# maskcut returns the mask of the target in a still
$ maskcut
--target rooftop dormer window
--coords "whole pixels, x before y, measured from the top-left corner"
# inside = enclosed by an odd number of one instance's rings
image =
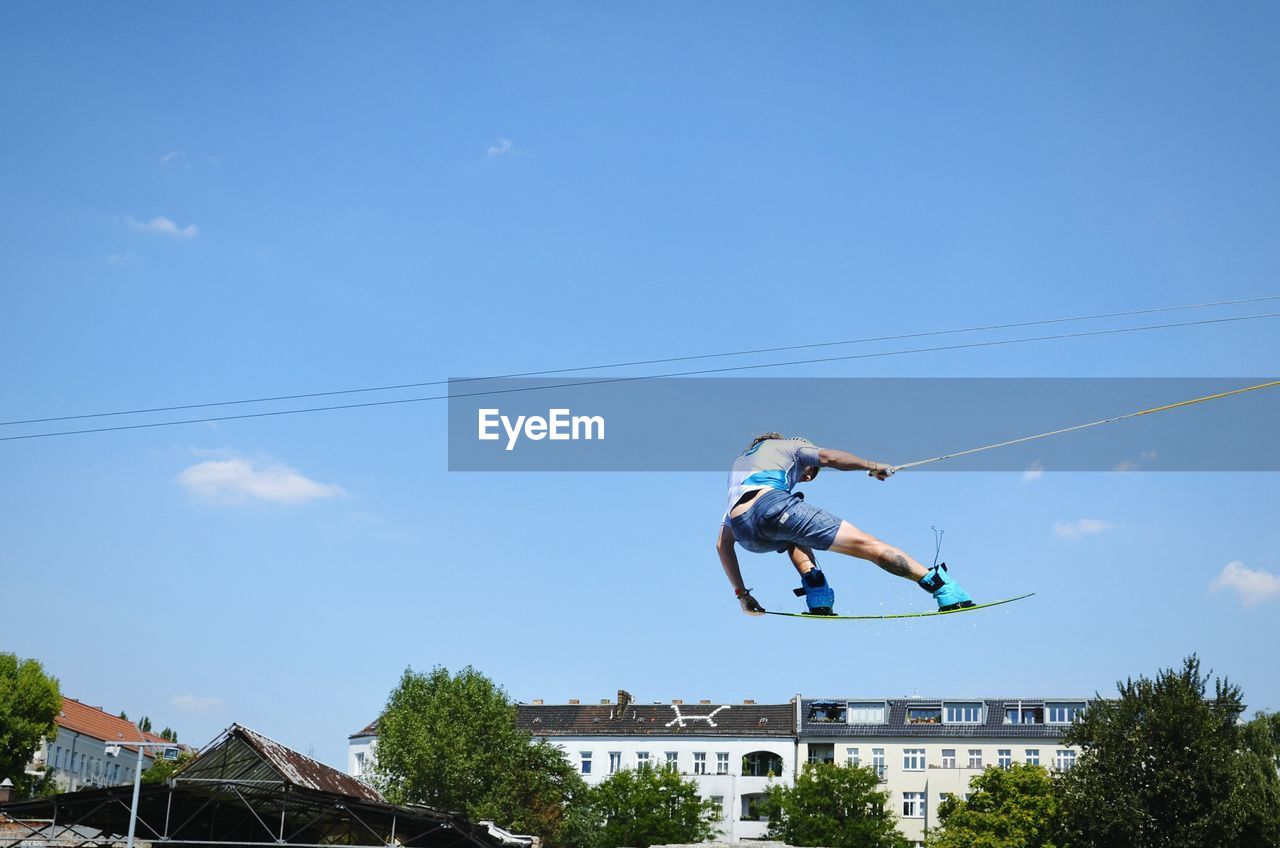
[[[1048,724],[1068,724],[1073,723],[1085,707],[1085,702],[1054,702],[1046,704],[1046,718]]]
[[[841,702],[812,702],[809,707],[807,720],[812,723],[846,723],[847,705]]]
[[[942,724],[942,708],[935,706],[927,707],[907,707],[906,724]]]
[[[882,724],[886,722],[886,711],[884,701],[878,702],[848,702],[847,707],[847,721],[851,724]]]
[[[1004,724],[1044,724],[1044,707],[1040,705],[1017,704],[1006,706],[1004,720]]]
[[[944,718],[946,724],[978,724],[982,722],[983,711],[981,702],[949,702],[944,705]]]

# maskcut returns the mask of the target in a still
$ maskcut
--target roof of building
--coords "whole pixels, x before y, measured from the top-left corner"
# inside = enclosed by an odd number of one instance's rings
[[[90,827],[101,835],[73,841],[85,848],[119,848],[131,826],[131,799],[137,811],[137,834],[148,843],[197,845],[206,848],[241,848],[246,845],[277,845],[286,848],[313,848],[325,844],[369,848],[385,848],[393,843],[408,848],[519,848],[535,844],[535,840],[483,823],[471,823],[460,815],[417,805],[390,805],[371,787],[242,726],[233,725],[163,783],[143,784],[132,799],[133,786],[123,785],[90,789],[0,805],[0,817],[16,824],[17,836],[38,845],[48,841],[40,829],[49,819],[56,819],[64,844],[66,828]]]
[[[353,777],[309,757],[244,726],[233,724],[193,760],[174,773],[174,778],[180,781],[196,779],[241,780],[278,780],[287,785],[374,801],[383,801],[382,795],[377,790]]]
[[[808,737],[980,737],[1061,738],[1069,724],[1028,723],[1006,724],[1004,720],[1006,707],[1014,707],[1021,703],[1024,707],[1042,707],[1049,703],[1087,703],[1090,699],[1078,698],[1022,698],[981,699],[977,698],[937,699],[919,698],[887,699],[864,699],[859,703],[877,703],[883,701],[887,706],[887,721],[880,723],[848,723],[843,719],[815,717],[824,714],[823,705],[832,705],[838,709],[851,701],[847,699],[803,699],[801,713],[801,735]],[[946,703],[981,703],[985,707],[981,723],[945,723],[928,721],[908,722],[908,709],[941,707]]]
[[[68,730],[113,744],[120,743],[130,750],[137,751],[136,746],[127,746],[127,741],[138,741],[140,736],[144,741],[159,742],[167,741],[160,736],[149,732],[143,732],[129,720],[109,714],[99,707],[86,705],[74,699],[62,696],[62,709],[55,719],[58,725]]]
[[[721,736],[794,737],[794,704],[628,704],[517,705],[517,724],[520,729],[538,736]]]

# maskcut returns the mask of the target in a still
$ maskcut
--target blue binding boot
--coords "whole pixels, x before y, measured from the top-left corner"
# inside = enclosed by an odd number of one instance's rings
[[[938,611],[943,612],[975,605],[966,591],[950,576],[945,563],[941,563],[927,571],[925,576],[918,581],[918,585],[931,594],[938,604]]]
[[[833,615],[834,591],[828,584],[822,571],[815,567],[801,576],[802,582],[802,587],[793,591],[798,595],[804,595],[809,613],[815,615]]]

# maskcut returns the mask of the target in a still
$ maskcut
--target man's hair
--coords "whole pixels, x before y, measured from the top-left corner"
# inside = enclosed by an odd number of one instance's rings
[[[760,443],[767,440],[777,439],[780,440],[786,438],[783,434],[775,432],[767,432],[756,435],[745,451],[749,451]]]

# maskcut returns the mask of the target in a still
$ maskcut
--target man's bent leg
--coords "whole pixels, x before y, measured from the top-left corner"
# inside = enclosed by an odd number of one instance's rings
[[[816,560],[811,549],[805,546],[799,545],[792,545],[789,550],[788,554],[793,565],[799,574],[803,576],[816,566]]]
[[[834,541],[829,550],[870,561],[892,574],[917,582],[924,577],[928,569],[901,550],[886,543],[862,531],[847,521],[842,521]]]

